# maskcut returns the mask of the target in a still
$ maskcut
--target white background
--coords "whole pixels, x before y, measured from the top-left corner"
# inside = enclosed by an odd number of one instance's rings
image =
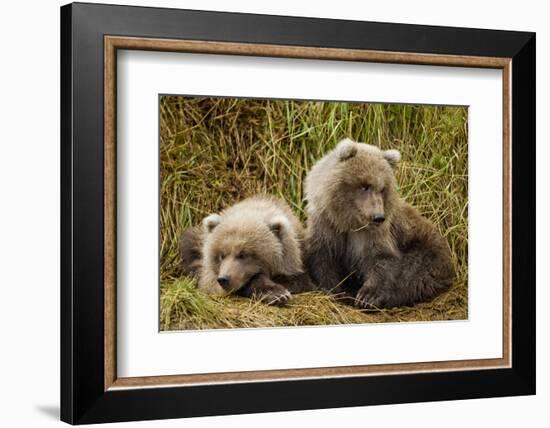
[[[487,264],[485,254],[502,254],[502,223],[493,219],[502,217],[502,70],[386,64],[202,55],[160,52],[123,51],[118,54],[117,80],[118,159],[117,298],[118,376],[127,377],[294,368],[498,358],[502,357],[502,261],[496,256]],[[469,314],[468,321],[380,324],[346,326],[224,330],[158,333],[158,93],[209,94],[221,96],[243,96],[383,102],[468,105],[469,220],[468,249]],[[219,349],[233,349],[220,360]],[[338,82],[320,86],[319,82]],[[222,73],[225,79],[216,79]]]
[[[0,30],[2,34],[2,66],[0,70],[0,148],[1,209],[0,234],[0,283],[3,289],[0,305],[2,336],[0,358],[0,417],[2,426],[40,427],[58,425],[59,369],[59,41],[59,1],[4,2],[0,15]],[[550,208],[548,191],[540,184],[537,190],[538,330],[538,396],[522,397],[310,411],[136,423],[124,426],[232,427],[331,426],[349,424],[420,427],[440,426],[461,428],[486,424],[499,427],[542,426],[548,423],[547,407],[550,403],[549,330],[550,316],[543,309],[550,296],[548,289],[550,252],[542,248],[550,237],[548,221]],[[427,24],[537,31],[537,105],[537,174],[539,183],[550,183],[550,168],[543,164],[550,156],[548,128],[543,127],[550,113],[547,100],[550,95],[548,53],[550,49],[550,30],[544,2],[531,0],[482,2],[467,0],[447,5],[439,1],[358,2],[353,0],[302,2],[283,0],[264,2],[192,0],[186,1],[158,1],[148,0],[125,3],[204,9]]]

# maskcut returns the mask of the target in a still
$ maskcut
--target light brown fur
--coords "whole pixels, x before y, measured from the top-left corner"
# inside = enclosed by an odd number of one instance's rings
[[[196,271],[199,278],[199,288],[208,293],[218,293],[229,292],[262,299],[271,304],[285,303],[290,296],[289,291],[296,292],[313,288],[309,278],[304,272],[302,261],[302,245],[304,237],[303,227],[284,201],[268,196],[256,196],[242,201],[224,210],[219,214],[212,214],[203,220],[202,230],[188,229],[182,237],[182,255],[196,253],[185,245],[200,242],[200,263],[190,257],[183,257],[184,266],[189,271],[194,266],[201,265]]]

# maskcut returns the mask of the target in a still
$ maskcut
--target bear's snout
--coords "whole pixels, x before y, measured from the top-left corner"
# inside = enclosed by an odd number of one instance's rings
[[[217,281],[222,288],[227,289],[230,283],[230,277],[228,276],[221,276],[217,278]]]
[[[385,221],[385,217],[384,214],[374,214],[372,218],[372,222],[376,224],[380,224],[384,222]]]

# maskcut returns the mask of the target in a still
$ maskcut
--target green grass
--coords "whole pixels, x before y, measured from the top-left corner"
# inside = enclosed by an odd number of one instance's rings
[[[467,318],[467,164],[467,108],[458,107],[366,104],[182,97],[162,96],[160,102],[160,159],[161,163],[160,238],[161,324],[162,330],[335,324],[350,323],[419,321]],[[198,291],[193,280],[182,275],[178,252],[178,238],[186,227],[197,224],[205,217],[249,196],[263,192],[283,197],[305,224],[303,185],[306,173],[316,161],[329,151],[344,137],[402,151],[402,160],[396,171],[400,194],[436,225],[449,242],[458,274],[456,283],[450,291],[430,302],[413,307],[366,312],[338,303],[334,298],[321,293],[310,293],[296,296],[287,308],[274,308],[249,300],[231,296],[209,297]]]

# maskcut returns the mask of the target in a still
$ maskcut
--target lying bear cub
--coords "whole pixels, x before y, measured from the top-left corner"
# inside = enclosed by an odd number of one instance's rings
[[[359,308],[381,308],[410,305],[431,299],[451,286],[455,275],[448,244],[431,223],[397,194],[393,168],[400,159],[400,153],[395,150],[383,151],[374,146],[345,139],[338,144],[336,148],[316,163],[306,177],[305,191],[307,203],[308,223],[304,261],[311,278],[320,288],[349,296]]]
[[[256,196],[244,200],[217,214],[211,214],[204,219],[201,226],[197,226],[187,229],[182,236],[180,244],[180,252],[184,268],[187,273],[194,274],[199,277],[199,288],[208,293],[231,293],[260,300],[271,305],[285,305],[293,293],[315,289],[309,277],[304,271],[302,260],[302,245],[304,234],[302,225],[285,202],[274,197]]]

